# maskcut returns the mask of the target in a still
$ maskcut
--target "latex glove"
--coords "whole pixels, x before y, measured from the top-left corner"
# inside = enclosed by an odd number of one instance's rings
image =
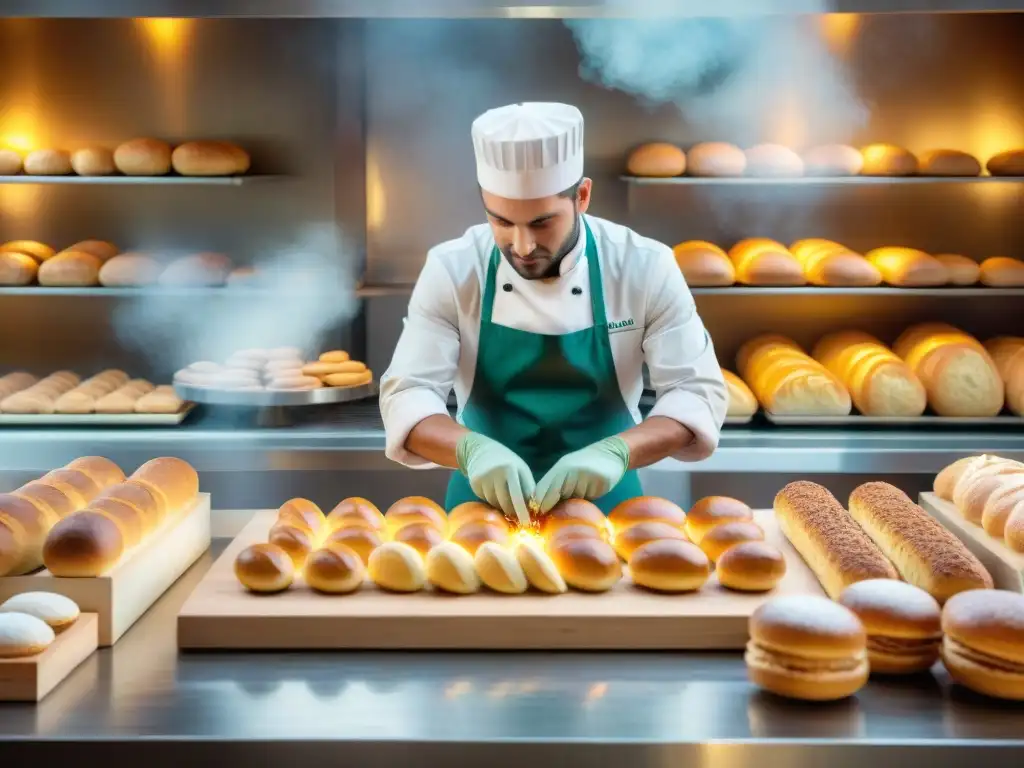
[[[574,498],[596,499],[610,491],[621,479],[629,467],[630,452],[627,444],[621,437],[613,436],[562,457],[544,476],[537,485],[534,498],[538,502],[541,514],[546,513],[563,499]]]
[[[531,521],[526,501],[533,496],[535,487],[532,471],[518,455],[500,443],[479,433],[469,432],[460,439],[455,449],[459,468],[466,477],[473,492],[493,507],[500,509],[508,517],[518,521],[524,527]]]

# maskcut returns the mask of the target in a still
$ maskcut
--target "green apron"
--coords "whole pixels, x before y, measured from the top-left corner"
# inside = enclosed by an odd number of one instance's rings
[[[538,481],[564,455],[635,426],[635,422],[622,397],[617,380],[607,326],[600,265],[595,241],[585,220],[587,244],[586,248],[594,326],[564,335],[537,334],[492,323],[497,272],[502,256],[496,245],[492,251],[484,286],[478,354],[472,390],[461,415],[465,427],[500,442],[524,459]],[[616,486],[594,502],[606,514],[620,502],[643,494],[636,471],[628,471]],[[461,472],[452,473],[444,505],[448,511],[466,501],[480,501]]]

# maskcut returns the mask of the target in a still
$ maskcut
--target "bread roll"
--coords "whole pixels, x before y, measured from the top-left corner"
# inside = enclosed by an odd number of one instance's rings
[[[54,485],[73,497],[77,501],[81,501],[83,506],[91,501],[99,495],[104,488],[89,475],[79,469],[62,468],[51,471],[42,477],[39,481]]]
[[[18,520],[0,513],[0,577],[15,574],[19,571],[23,562],[27,559],[25,550],[27,545],[28,534],[25,528]]]
[[[627,173],[632,176],[643,177],[670,177],[681,176],[686,170],[686,156],[683,150],[671,144],[662,142],[656,142],[639,146],[632,151],[627,160]]]
[[[747,285],[798,286],[807,282],[799,261],[781,243],[765,238],[749,238],[740,241],[730,249],[728,254],[736,269],[737,282]]]
[[[54,412],[55,402],[53,397],[34,390],[24,390],[11,395],[0,401],[0,410],[6,413],[21,414],[49,414]]]
[[[924,386],[909,366],[887,347],[869,334],[857,331],[845,331],[828,334],[820,339],[813,349],[813,357],[824,366],[846,386],[858,411],[864,415],[910,417],[922,415],[927,405],[927,394]]]
[[[828,596],[835,600],[849,584],[863,580],[879,578],[898,578],[899,574],[879,548],[827,489],[815,483],[803,481],[787,484],[775,497],[774,510],[781,530],[815,575]]]
[[[390,531],[394,531],[408,524],[417,523],[426,523],[432,525],[440,532],[444,533],[446,529],[446,517],[443,509],[433,501],[421,496],[410,496],[398,500],[385,512],[384,517]]]
[[[704,241],[686,241],[675,246],[673,252],[677,263],[688,285],[696,287],[713,287],[728,286],[735,283],[736,275],[735,267],[725,252],[714,244]]]
[[[530,585],[539,591],[550,594],[557,594],[564,593],[569,589],[564,579],[559,572],[554,562],[544,549],[540,542],[529,537],[524,537],[517,540],[515,552],[518,561]]]
[[[124,482],[126,476],[119,466],[111,460],[101,456],[84,456],[76,459],[67,464],[66,468],[83,472],[95,482],[100,490]]]
[[[106,498],[104,499],[94,499],[87,508],[90,511],[100,512],[109,516],[119,525],[124,541],[125,548],[130,549],[138,545],[148,532],[145,527],[145,520],[139,511],[131,505],[115,499]]]
[[[382,532],[366,527],[352,525],[339,528],[329,534],[325,542],[325,546],[335,543],[344,544],[357,553],[365,564],[369,563],[370,556],[383,542]]]
[[[984,457],[973,456],[969,456],[957,460],[940,471],[933,482],[933,491],[938,497],[947,501],[952,501],[954,489],[965,469],[974,461]],[[985,457],[983,458],[996,458],[994,457]]]
[[[958,254],[937,254],[933,257],[940,262],[947,270],[949,278],[949,284],[957,286],[975,285],[980,277],[980,265],[972,259]]]
[[[1024,509],[1024,475],[1011,475],[990,495],[984,506],[981,519],[981,524],[987,534],[999,540],[1004,537],[1006,524],[1011,515],[1019,509]]]
[[[682,539],[654,539],[637,548],[632,554],[629,560],[630,575],[634,584],[654,591],[672,593],[689,592],[699,590],[708,580],[710,573],[710,566],[707,556],[695,545]]]
[[[40,263],[44,262],[56,255],[56,251],[52,247],[36,241],[24,240],[8,241],[0,246],[0,252],[8,252],[12,251],[26,254],[30,256]]]
[[[805,353],[791,340],[772,334],[765,334],[750,340],[741,347],[737,356],[737,362],[740,373],[765,410],[777,415],[848,415],[852,407],[851,397],[842,381],[825,367]]]
[[[1019,287],[1024,286],[1024,261],[1009,257],[997,256],[985,259],[980,265],[980,282],[986,286],[997,287]]]
[[[855,176],[860,173],[864,162],[861,153],[855,148],[848,145],[833,144],[816,146],[804,151],[802,158],[804,163],[805,175],[820,177],[843,176]]]
[[[775,546],[763,541],[744,541],[729,547],[717,560],[715,570],[718,581],[722,586],[733,590],[747,592],[765,592],[775,588],[786,573],[786,562],[782,553]]]
[[[941,603],[959,592],[971,589],[992,589],[992,578],[977,558],[951,533],[918,506],[901,490],[887,483],[871,482],[857,487],[850,496],[850,513],[895,566],[904,580],[925,590]]]
[[[178,413],[182,408],[184,401],[176,395],[172,386],[161,386],[156,388],[151,392],[139,398],[135,403],[134,409],[136,413],[160,413],[169,414]]]
[[[482,542],[474,555],[474,565],[483,584],[493,591],[505,594],[520,594],[526,591],[529,585],[523,568],[512,551],[492,541]]]
[[[1024,513],[1019,509],[1015,509],[1007,518],[1004,530],[1004,540],[1006,544],[1013,552],[1024,553]]]
[[[98,279],[101,285],[109,287],[139,287],[156,285],[163,267],[153,257],[142,253],[125,253],[113,257],[99,268]]]
[[[690,540],[699,545],[703,537],[716,526],[731,522],[753,522],[753,514],[751,508],[741,501],[734,498],[723,496],[708,496],[697,501],[686,515],[685,524],[685,529]]]
[[[114,162],[113,152],[103,147],[89,147],[77,150],[71,155],[70,164],[75,173],[81,176],[104,176],[113,174],[117,169]]]
[[[322,382],[328,386],[335,387],[352,387],[365,385],[373,382],[373,373],[369,370],[358,373],[343,373],[329,374],[323,377]]]
[[[562,527],[580,524],[591,526],[603,535],[607,535],[607,527],[609,523],[605,516],[597,506],[585,499],[570,498],[562,501],[554,506],[549,512],[538,519],[541,533],[548,539]]]
[[[757,412],[758,406],[757,400],[746,383],[735,374],[722,368],[721,372],[727,388],[728,397],[727,418],[744,418],[751,417]]]
[[[0,518],[7,518],[14,521],[15,525],[11,526],[14,531],[20,531],[20,536],[14,535],[19,543],[19,558],[11,565],[7,575],[22,575],[38,568],[42,562],[41,557],[42,548],[47,535],[57,521],[57,517],[48,505],[37,502],[31,497],[24,497],[9,493],[0,493]]]
[[[1024,149],[1014,149],[998,153],[990,158],[986,164],[986,168],[992,176],[1024,176]]]
[[[280,592],[291,586],[294,578],[294,568],[293,561],[284,550],[272,544],[258,543],[244,548],[236,558],[234,565],[235,576],[242,585],[252,591],[262,593]]]
[[[727,550],[741,542],[750,541],[764,541],[764,532],[754,521],[734,521],[720,524],[708,531],[701,539],[699,546],[712,562],[716,562]]]
[[[25,156],[23,163],[24,170],[27,175],[48,176],[67,175],[72,173],[71,159],[69,153],[63,150],[51,149],[42,149],[31,152]]]
[[[0,286],[23,286],[31,284],[36,278],[38,270],[38,263],[27,254],[11,251],[0,252]]]
[[[683,509],[676,504],[666,499],[653,496],[642,496],[629,499],[619,503],[608,515],[608,521],[616,532],[620,533],[632,526],[640,523],[653,522],[661,522],[676,528],[680,528],[684,525],[686,517]]]
[[[442,542],[430,550],[426,557],[425,563],[427,579],[437,589],[454,594],[469,594],[479,591],[481,582],[474,565],[474,558],[465,549],[451,542]]]
[[[55,638],[54,630],[39,618],[23,613],[12,612],[0,615],[0,658],[6,659],[21,658],[40,654],[52,644]]]
[[[158,495],[147,486],[133,479],[129,479],[124,482],[108,488],[95,498],[112,498],[127,502],[140,511],[146,521],[146,527],[151,530],[157,527],[166,514],[166,503],[162,494]]]
[[[561,527],[554,531],[544,539],[544,543],[545,551],[549,552],[556,547],[562,542],[572,539],[578,539],[582,538],[606,541],[607,537],[605,531],[601,530],[589,525],[579,524],[573,524]]]
[[[899,287],[928,287],[946,285],[950,280],[949,271],[938,259],[922,251],[903,247],[881,247],[868,252],[865,256],[879,271],[887,284]]]
[[[936,149],[927,151],[921,154],[919,160],[919,174],[927,176],[945,176],[966,177],[979,176],[982,170],[980,162],[973,156],[963,151],[948,149]]]
[[[81,287],[98,285],[99,271],[102,265],[101,261],[91,254],[83,252],[71,251],[65,251],[45,262],[39,267],[38,274],[39,284],[44,286],[65,287]]]
[[[60,632],[73,624],[78,619],[80,612],[78,605],[71,599],[61,594],[40,591],[20,593],[6,600],[0,607],[0,613],[17,613],[32,616],[44,622],[56,632]]]
[[[821,286],[841,286],[864,287],[875,286],[881,283],[882,277],[877,267],[860,255],[835,242],[821,239],[805,239],[793,243],[789,251],[797,258],[809,283]]]
[[[799,177],[804,175],[804,163],[800,156],[795,152],[787,147],[776,144],[760,144],[745,150],[745,175],[753,177],[769,177],[776,178]]]
[[[79,508],[73,498],[56,486],[38,481],[33,481],[23,485],[12,493],[17,496],[27,499],[38,507],[44,507],[50,514],[55,525],[56,520],[64,518]]]
[[[432,548],[444,541],[443,535],[434,527],[425,523],[417,523],[404,526],[394,532],[393,539],[410,545],[424,558]]]
[[[103,396],[97,400],[94,405],[94,410],[97,413],[110,414],[125,414],[134,412],[136,402],[140,397],[131,390],[124,390],[123,388]]]
[[[159,284],[166,286],[185,287],[216,287],[223,286],[232,267],[230,259],[220,253],[200,253],[179,258],[171,262],[161,273],[158,279]]]
[[[997,337],[986,342],[984,346],[991,356],[1004,383],[1006,405],[1015,415],[1024,416],[1024,337]]]
[[[919,165],[916,156],[907,149],[889,144],[872,144],[862,148],[861,153],[863,160],[861,174],[867,176],[909,176],[917,173]]]
[[[1016,484],[1024,479],[1024,464],[1011,461],[1002,461],[989,464],[978,463],[969,465],[954,488],[953,499],[954,503],[967,521],[981,526],[985,508],[991,496],[1008,483]]]
[[[688,170],[690,175],[700,177],[735,177],[742,176],[746,167],[746,156],[740,148],[731,144],[719,142],[708,142],[695,145],[687,152]]]
[[[90,510],[81,510],[59,521],[46,538],[42,555],[45,566],[56,577],[96,577],[104,575],[116,565],[125,550],[124,534],[120,525],[110,516],[102,512]]]
[[[451,534],[450,540],[467,550],[473,556],[483,543],[488,542],[504,545],[508,542],[508,531],[507,527],[485,522],[466,522]]]
[[[943,663],[955,681],[975,691],[993,697],[1024,702],[1024,598],[1021,594],[1000,590],[973,590],[956,596],[947,603],[942,612],[941,625],[945,635],[941,650]]]
[[[23,165],[21,155],[13,150],[0,148],[0,176],[16,175],[20,173]]]
[[[342,544],[336,543],[329,546],[316,550],[305,561],[304,578],[308,586],[316,591],[331,594],[346,594],[357,590],[363,583],[366,572],[365,566],[359,556],[350,548]]]
[[[578,590],[592,592],[602,592],[611,589],[621,579],[622,573],[621,563],[615,551],[611,545],[599,539],[564,539],[548,549],[548,553],[568,585]]]
[[[36,377],[25,372],[17,371],[0,376],[0,395],[6,396],[31,386],[37,382]]]
[[[130,478],[144,485],[156,496],[163,497],[166,514],[176,514],[190,509],[199,493],[199,477],[194,468],[186,461],[173,457],[163,457],[150,460],[139,467]]]
[[[304,375],[310,376],[323,377],[330,374],[345,373],[364,373],[367,369],[366,364],[358,361],[351,361],[332,363],[318,361],[304,365],[301,370]]]
[[[471,522],[480,522],[493,524],[502,527],[509,527],[509,521],[501,512],[481,502],[467,502],[454,507],[447,516],[449,533],[453,533],[464,524]]]
[[[169,173],[171,166],[171,146],[165,142],[157,139],[140,138],[123,143],[114,150],[114,161],[117,168],[121,173],[131,176],[161,176]]]
[[[664,522],[651,521],[637,523],[618,532],[615,537],[613,542],[616,552],[623,560],[628,562],[636,550],[650,541],[669,539],[688,541],[687,537],[681,529]]]
[[[303,498],[294,498],[287,501],[279,507],[277,517],[278,523],[286,523],[300,528],[307,532],[314,541],[319,541],[326,532],[326,519],[320,508],[313,502]]]
[[[360,497],[348,497],[337,504],[326,517],[327,530],[332,532],[338,529],[364,523],[372,529],[381,531],[385,529],[386,525],[384,517],[376,506],[367,499]]]
[[[894,352],[903,359],[925,386],[930,407],[940,416],[986,417],[998,415],[1004,405],[1005,387],[994,362],[985,349],[976,339],[946,323],[926,323],[909,327],[899,336],[893,346]]]
[[[332,350],[321,353],[318,357],[318,360],[322,362],[333,363],[346,362],[350,360],[350,357],[348,352],[341,350]]]
[[[268,543],[276,545],[286,552],[291,559],[296,570],[301,570],[310,553],[317,547],[318,540],[307,528],[299,526],[292,521],[278,521],[270,530],[268,536]]]
[[[423,558],[409,545],[394,541],[384,543],[371,553],[368,564],[368,572],[371,579],[382,589],[395,592],[414,592],[422,589],[426,581],[426,572]]]
[[[192,141],[176,146],[170,158],[175,171],[184,176],[226,176],[246,173],[249,168],[250,162],[249,154],[233,143],[219,141]]]

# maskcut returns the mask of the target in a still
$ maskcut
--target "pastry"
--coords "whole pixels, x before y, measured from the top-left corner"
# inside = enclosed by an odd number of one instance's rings
[[[786,573],[786,564],[783,554],[778,548],[764,541],[744,541],[729,547],[718,559],[715,565],[715,570],[719,583],[724,587],[741,592],[762,592],[771,590],[779,583]]]
[[[36,655],[46,650],[55,639],[55,634],[52,628],[39,618],[25,613],[11,613],[0,614],[0,658],[16,658]]]
[[[451,542],[442,542],[430,550],[426,557],[425,563],[427,579],[436,589],[455,594],[469,594],[479,591],[481,583],[474,564],[474,558],[465,549]]]
[[[397,592],[414,592],[422,589],[426,581],[426,571],[423,559],[416,550],[407,544],[392,541],[384,543],[373,551],[368,560],[368,572],[371,579],[382,589]]]
[[[955,595],[944,606],[942,614],[942,629],[945,635],[941,650],[941,655],[945,666],[955,681],[976,692],[992,697],[1019,701],[1024,699],[1024,595],[998,590],[972,590]]]
[[[648,541],[633,552],[629,560],[630,575],[634,584],[654,591],[671,593],[695,591],[700,589],[710,576],[710,564],[708,558],[696,545],[681,539],[669,539],[665,538]]]
[[[493,591],[505,594],[520,594],[526,591],[529,585],[526,575],[515,554],[508,549],[492,541],[485,541],[477,548],[474,557],[475,568],[483,584]]]

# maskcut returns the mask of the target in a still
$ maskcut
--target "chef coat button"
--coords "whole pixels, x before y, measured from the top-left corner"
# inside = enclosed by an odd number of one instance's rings
[[[505,292],[512,292],[513,288],[512,284],[507,282],[502,287]]]
[[[581,287],[577,286],[574,286],[571,291],[573,295],[582,295],[583,291]]]

